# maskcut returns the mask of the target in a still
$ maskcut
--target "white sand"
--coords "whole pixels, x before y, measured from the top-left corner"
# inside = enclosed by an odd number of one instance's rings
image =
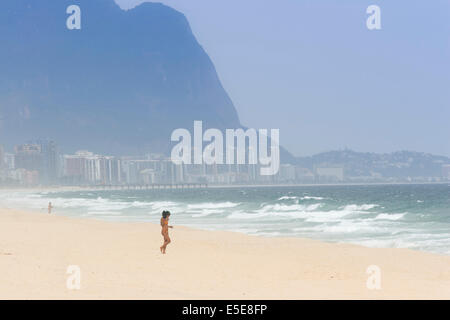
[[[223,299],[397,299],[401,298],[450,299],[450,257],[402,249],[372,249],[354,245],[332,244],[311,240],[287,238],[259,238],[231,232],[203,231],[177,226],[170,230],[173,243],[168,246],[166,256],[158,251],[163,239],[158,225],[147,223],[112,223],[100,221],[77,219],[31,212],[25,212],[3,209],[0,213],[0,299]],[[369,265],[378,265],[381,271],[381,290],[369,290],[366,286],[367,277],[366,270]],[[66,272],[69,265],[78,265],[81,271],[81,290],[67,290],[66,282],[69,276]]]

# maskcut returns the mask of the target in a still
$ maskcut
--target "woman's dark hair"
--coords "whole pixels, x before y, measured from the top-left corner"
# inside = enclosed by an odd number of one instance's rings
[[[168,217],[166,216],[170,216],[170,212],[168,211],[163,211],[162,213],[162,217],[165,219]]]

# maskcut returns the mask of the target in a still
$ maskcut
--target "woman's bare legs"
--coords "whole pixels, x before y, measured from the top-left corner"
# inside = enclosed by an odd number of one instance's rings
[[[170,237],[167,235],[165,235],[164,238],[164,243],[160,248],[161,251],[164,255],[166,250],[167,245],[171,242]]]

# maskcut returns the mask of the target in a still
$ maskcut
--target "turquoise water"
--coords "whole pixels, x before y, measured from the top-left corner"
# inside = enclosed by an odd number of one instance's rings
[[[282,236],[310,238],[333,242],[345,242],[374,247],[390,247],[409,248],[450,255],[450,185],[373,185],[371,186],[311,186],[277,187],[215,188],[183,190],[154,190],[47,192],[24,193],[16,192],[3,193],[0,197],[0,201],[3,206],[26,209],[45,210],[50,200],[55,207],[55,214],[82,217],[87,217],[112,221],[144,221],[158,223],[162,210],[172,211],[171,224],[211,230],[227,230],[262,236]]]

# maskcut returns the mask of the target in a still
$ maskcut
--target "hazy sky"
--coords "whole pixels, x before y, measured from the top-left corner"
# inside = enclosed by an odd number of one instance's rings
[[[446,0],[371,0],[276,0],[164,0],[160,1],[185,14],[198,40],[214,62],[220,78],[236,107],[243,125],[258,128],[280,128],[280,142],[296,155],[310,155],[314,153],[347,147],[359,151],[388,152],[399,150],[421,151],[450,156],[450,1]],[[373,4],[380,5],[382,30],[370,31],[366,28],[367,7]],[[124,8],[131,8],[143,0],[115,0]]]

